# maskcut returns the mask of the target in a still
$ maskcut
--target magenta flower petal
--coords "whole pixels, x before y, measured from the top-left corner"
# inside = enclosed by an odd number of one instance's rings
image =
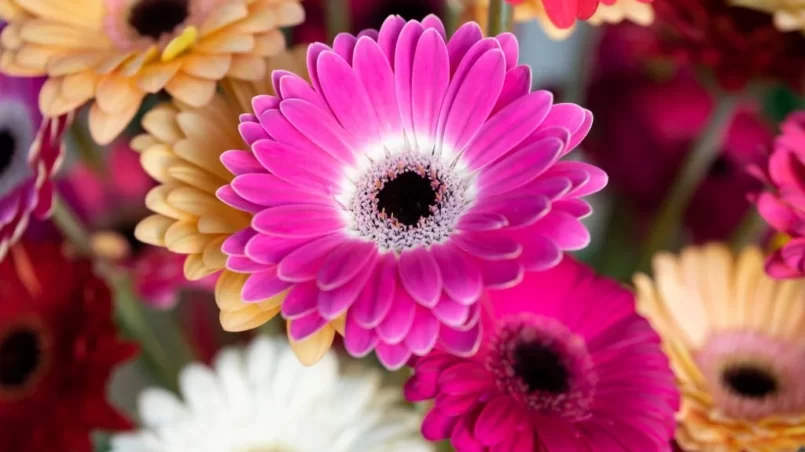
[[[317,278],[318,287],[323,291],[329,291],[344,285],[355,277],[369,261],[373,260],[377,255],[376,247],[374,243],[370,242],[356,241],[343,244],[330,253],[319,272]]]
[[[467,305],[471,304],[478,300],[483,289],[483,282],[480,270],[465,254],[456,247],[450,244],[445,244],[435,248],[433,252],[440,269],[444,291],[449,297],[459,303]]]
[[[285,281],[279,278],[275,266],[270,269],[254,273],[249,276],[244,285],[242,291],[243,300],[247,302],[260,302],[277,295],[293,285],[293,283]]]
[[[401,344],[391,345],[383,343],[379,343],[376,347],[377,356],[381,363],[389,370],[396,370],[402,368],[408,361],[412,355],[411,351]]]
[[[322,237],[298,247],[281,260],[278,266],[278,275],[285,280],[295,282],[304,282],[315,278],[328,255],[344,241],[336,233],[328,236]]]
[[[289,333],[290,338],[296,341],[304,340],[322,329],[328,324],[328,321],[314,312],[301,317],[290,322]]]
[[[345,347],[349,354],[355,357],[363,357],[369,354],[376,347],[379,342],[379,338],[373,331],[366,329],[355,322],[354,318],[347,316],[345,328],[344,341]]]
[[[430,16],[420,23],[390,16],[377,33],[337,36],[332,48],[316,43],[308,48],[307,64],[312,84],[282,70],[271,77],[278,97],[259,96],[253,101],[254,115],[243,116],[241,130],[250,152],[228,152],[221,160],[236,177],[218,192],[222,200],[252,215],[250,229],[224,244],[233,265],[262,274],[249,285],[251,299],[282,288],[290,289],[288,305],[281,312],[294,323],[315,315],[316,321],[346,321],[345,342],[349,353],[361,356],[375,349],[383,364],[394,368],[437,347],[466,356],[476,352],[481,334],[479,299],[485,288],[508,288],[522,281],[526,270],[544,270],[558,264],[564,251],[580,249],[590,238],[579,219],[590,212],[582,197],[601,189],[607,177],[589,165],[557,162],[589,131],[590,112],[571,104],[554,105],[550,92],[531,92],[531,72],[527,66],[518,66],[519,50],[514,34],[484,38],[477,23],[464,24],[448,41],[438,17]],[[268,275],[289,285],[276,284]]]
[[[252,225],[254,229],[263,234],[294,238],[317,237],[336,232],[343,229],[343,224],[338,212],[328,206],[304,205],[289,205],[269,208],[255,215]]]
[[[679,406],[679,391],[658,337],[647,321],[636,313],[633,294],[615,282],[596,276],[590,269],[566,257],[563,262],[551,270],[530,274],[521,285],[506,291],[490,291],[481,323],[485,326],[477,354],[451,355],[452,350],[436,350],[413,364],[414,373],[405,386],[405,396],[412,401],[433,401],[433,406],[422,422],[423,436],[432,441],[449,440],[456,450],[520,451],[643,450],[668,450],[676,428],[675,413]],[[450,336],[441,331],[440,341]]]
[[[281,308],[281,312],[284,318],[292,320],[308,315],[317,311],[318,307],[318,302],[317,298],[319,293],[313,281],[297,284],[289,292]]]
[[[433,307],[437,303],[442,287],[442,280],[439,267],[432,253],[422,248],[409,250],[402,253],[399,260],[399,274],[402,285],[415,301],[427,307]]]
[[[395,295],[397,280],[397,264],[395,259],[392,255],[388,254],[380,257],[380,262],[375,269],[374,273],[359,296],[347,319],[352,319],[364,328],[374,328],[385,318],[391,308]]]

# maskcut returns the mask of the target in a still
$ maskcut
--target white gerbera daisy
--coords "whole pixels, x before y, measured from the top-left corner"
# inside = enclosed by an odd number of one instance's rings
[[[334,353],[328,353],[316,366],[306,367],[300,364],[286,342],[280,339],[259,337],[245,350],[230,349],[219,353],[213,369],[200,364],[192,364],[182,371],[179,382],[183,401],[168,391],[161,389],[148,389],[141,394],[139,408],[142,424],[142,430],[116,435],[112,441],[112,452],[369,452],[413,452],[434,450],[419,434],[420,416],[399,404],[401,398],[399,389],[381,388],[381,375],[376,371],[339,372],[337,359]]]

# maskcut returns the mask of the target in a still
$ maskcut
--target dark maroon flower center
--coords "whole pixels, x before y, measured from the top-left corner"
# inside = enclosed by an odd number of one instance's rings
[[[173,32],[175,28],[184,22],[189,17],[189,0],[140,0],[132,9],[129,14],[128,21],[129,25],[141,36],[157,40],[161,38],[163,34],[168,34]]]
[[[598,379],[591,356],[587,350],[584,340],[556,319],[534,315],[524,314],[501,319],[489,343],[489,353],[485,367],[497,377],[497,386],[532,411],[569,420],[584,419],[590,411]]]
[[[771,395],[777,392],[779,386],[777,380],[774,375],[765,370],[752,365],[737,365],[728,367],[723,371],[722,378],[723,382],[730,391],[740,396],[753,399],[763,398]]]
[[[16,149],[16,140],[14,134],[7,129],[0,130],[0,174],[3,174],[10,166],[13,160]]]
[[[0,340],[0,389],[15,390],[28,384],[42,363],[42,350],[39,333],[29,328],[21,328],[13,331]]]
[[[378,212],[395,219],[400,223],[407,226],[416,226],[421,219],[431,216],[432,210],[437,201],[437,194],[433,182],[428,176],[410,170],[399,173],[392,179],[388,180],[378,192],[376,196]]]
[[[513,366],[515,373],[528,387],[530,392],[541,391],[553,394],[559,394],[568,390],[570,375],[560,355],[554,348],[538,343],[520,343],[515,348],[513,355]]]

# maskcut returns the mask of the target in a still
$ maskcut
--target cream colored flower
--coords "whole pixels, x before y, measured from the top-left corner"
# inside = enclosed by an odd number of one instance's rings
[[[0,0],[0,17],[8,22],[0,37],[3,48],[0,58],[0,70],[13,75],[50,77],[40,93],[40,108],[46,116],[55,117],[69,112],[94,99],[90,112],[90,130],[94,139],[101,144],[107,144],[121,132],[136,114],[145,95],[165,90],[173,97],[189,105],[200,107],[211,102],[220,79],[257,80],[264,78],[266,67],[265,60],[283,50],[285,43],[280,27],[298,24],[303,20],[304,12],[298,0]]]
[[[792,31],[798,31],[805,32],[805,0],[731,0],[732,4],[759,10],[773,15],[775,26],[780,30],[785,32]]]
[[[735,257],[725,245],[714,245],[688,248],[678,256],[660,252],[654,259],[654,280],[643,274],[637,274],[634,280],[638,294],[638,309],[646,316],[661,335],[664,348],[671,361],[683,398],[676,438],[683,450],[694,452],[771,452],[796,451],[805,441],[805,280],[772,280],[764,271],[762,254],[758,248],[747,248]]]
[[[650,25],[654,19],[654,11],[650,3],[642,3],[637,0],[614,0],[610,6],[601,1],[595,14],[587,21],[596,26],[607,23],[617,23],[628,20],[643,26]],[[527,22],[533,20],[537,20],[546,35],[555,40],[567,39],[573,32],[575,27],[561,29],[555,26],[547,16],[541,0],[525,0],[514,8],[514,22]],[[464,0],[465,10],[464,19],[477,21],[485,31],[488,18],[489,0]]]
[[[183,272],[189,280],[196,280],[220,271],[215,291],[222,327],[228,331],[243,331],[258,327],[278,315],[285,293],[258,303],[244,303],[239,295],[248,275],[225,270],[226,256],[220,249],[225,239],[249,225],[250,217],[244,212],[231,208],[216,197],[216,190],[230,182],[233,176],[220,162],[221,154],[232,149],[247,149],[238,132],[238,116],[251,110],[251,99],[256,95],[273,93],[270,78],[271,70],[280,68],[302,74],[306,73],[304,62],[306,49],[298,47],[270,60],[267,76],[256,82],[224,82],[225,94],[217,94],[206,106],[194,107],[177,100],[157,106],[144,116],[142,125],[146,132],[132,139],[132,148],[140,151],[142,167],[161,184],[146,196],[146,206],[156,214],[142,220],[134,232],[138,239],[151,245],[165,247],[172,252],[187,255]],[[310,338],[291,344],[301,360],[307,364],[315,363],[329,347],[342,322],[336,322]]]

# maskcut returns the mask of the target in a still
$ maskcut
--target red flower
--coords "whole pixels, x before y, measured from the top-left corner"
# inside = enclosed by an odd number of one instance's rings
[[[655,7],[658,36],[657,49],[660,53],[671,56],[681,62],[705,66],[711,69],[722,86],[730,90],[741,89],[748,81],[759,78],[769,78],[783,81],[790,84],[796,89],[801,90],[805,71],[805,38],[798,32],[782,33],[775,28],[771,15],[740,7],[728,5],[727,0],[656,0]]]
[[[131,424],[106,401],[106,383],[113,367],[135,355],[134,345],[119,340],[113,323],[110,293],[105,284],[92,273],[91,264],[86,261],[71,261],[65,258],[56,244],[31,243],[16,246],[0,265],[0,426],[0,452],[90,452],[92,448],[89,433],[95,429],[120,430],[130,428]]]

